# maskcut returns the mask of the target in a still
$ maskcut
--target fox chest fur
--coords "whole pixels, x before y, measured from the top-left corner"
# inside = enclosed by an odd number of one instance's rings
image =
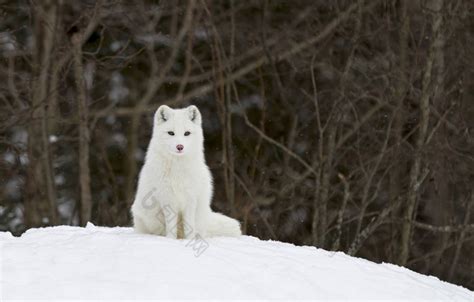
[[[148,183],[144,187],[153,188],[153,202],[158,202],[161,208],[171,205],[174,208],[181,211],[193,204],[199,199],[206,195],[206,193],[211,191],[211,184],[206,166],[201,167],[196,163],[174,162],[164,161],[160,163],[154,161],[145,164],[142,173],[148,176],[140,178]]]

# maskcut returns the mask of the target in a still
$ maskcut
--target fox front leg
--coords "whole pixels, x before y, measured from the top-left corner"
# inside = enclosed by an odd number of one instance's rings
[[[184,213],[183,218],[183,220],[184,238],[189,239],[193,239],[196,235],[197,232],[196,227],[196,208],[195,204],[192,205],[188,206],[188,207]]]
[[[163,207],[163,211],[165,223],[165,229],[166,237],[174,239],[177,239],[178,225],[178,211],[172,207],[168,205],[167,205]]]

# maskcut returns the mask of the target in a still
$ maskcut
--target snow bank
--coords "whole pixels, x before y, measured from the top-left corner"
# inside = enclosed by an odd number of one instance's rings
[[[20,237],[14,237],[7,233],[0,233],[0,300],[11,299],[147,299],[151,298],[250,299],[293,298],[361,300],[372,299],[413,300],[474,301],[474,293],[464,288],[390,264],[378,264],[365,260],[310,247],[299,247],[281,242],[263,241],[246,235],[239,238],[215,238],[198,241],[176,240],[156,236],[136,234],[129,228],[108,228],[89,225],[85,228],[64,226],[29,230]]]

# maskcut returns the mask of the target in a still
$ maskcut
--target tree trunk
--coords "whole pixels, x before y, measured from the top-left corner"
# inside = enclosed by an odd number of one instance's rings
[[[89,116],[86,89],[84,78],[84,71],[82,59],[82,51],[81,34],[77,33],[72,36],[72,42],[74,49],[74,70],[75,82],[77,91],[78,109],[79,139],[79,170],[80,192],[80,219],[81,225],[85,225],[91,219],[92,205],[92,201],[90,183],[89,154],[89,149],[90,135],[88,123]]]
[[[402,171],[406,165],[405,161],[401,155],[402,151],[402,131],[405,121],[404,102],[408,87],[408,72],[409,74],[408,65],[408,53],[409,41],[410,19],[407,10],[407,0],[401,0],[400,15],[401,29],[399,39],[398,61],[396,63],[398,66],[395,97],[396,107],[394,112],[393,133],[393,146],[394,144],[393,159],[401,163],[393,166],[393,170],[390,174],[390,185],[389,187],[390,201],[392,205],[397,201],[402,191],[401,179],[403,178]],[[396,232],[396,224],[392,224],[391,233],[391,261],[396,261],[399,259],[393,259],[395,254],[398,254],[398,248],[395,243],[397,235]],[[394,216],[397,214],[395,210],[391,215]],[[392,221],[395,221],[395,217],[392,217]]]
[[[44,224],[50,224],[54,225],[59,223],[56,202],[56,190],[54,182],[54,175],[52,165],[51,152],[49,144],[49,135],[47,110],[48,86],[52,52],[54,47],[54,38],[56,26],[57,14],[57,7],[54,1],[45,1],[35,10],[36,18],[35,26],[36,28],[35,39],[37,52],[35,57],[34,70],[36,77],[33,82],[32,109],[32,117],[28,129],[28,153],[29,165],[27,171],[27,200],[34,206],[27,209],[36,213],[26,213],[26,224],[30,226],[38,226]]]
[[[432,25],[432,32],[433,40],[430,47],[422,83],[422,93],[420,101],[420,118],[418,134],[415,149],[415,153],[413,163],[410,172],[410,183],[404,215],[404,222],[402,226],[401,243],[401,248],[399,262],[402,266],[406,265],[409,255],[412,232],[412,221],[415,215],[419,189],[422,181],[421,175],[423,150],[428,130],[430,109],[430,97],[434,94],[430,88],[433,65],[435,58],[436,48],[440,45],[439,41],[440,37],[439,33],[442,20],[441,10],[443,0],[434,0],[435,12],[435,16]]]

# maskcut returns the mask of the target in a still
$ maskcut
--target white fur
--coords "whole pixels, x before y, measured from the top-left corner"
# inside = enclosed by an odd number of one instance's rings
[[[160,235],[174,238],[178,237],[178,225],[184,226],[184,238],[194,238],[198,233],[201,237],[220,236],[237,236],[241,235],[240,225],[238,221],[218,213],[212,212],[210,205],[213,193],[212,176],[205,162],[203,144],[204,140],[201,124],[201,114],[195,105],[182,109],[172,109],[165,105],[161,105],[155,113],[153,132],[146,156],[144,165],[139,176],[137,191],[131,211],[133,216],[134,226],[136,232]],[[183,145],[182,153],[178,151],[177,145]],[[186,131],[190,132],[189,136],[184,135]],[[173,131],[174,135],[168,133]]]

